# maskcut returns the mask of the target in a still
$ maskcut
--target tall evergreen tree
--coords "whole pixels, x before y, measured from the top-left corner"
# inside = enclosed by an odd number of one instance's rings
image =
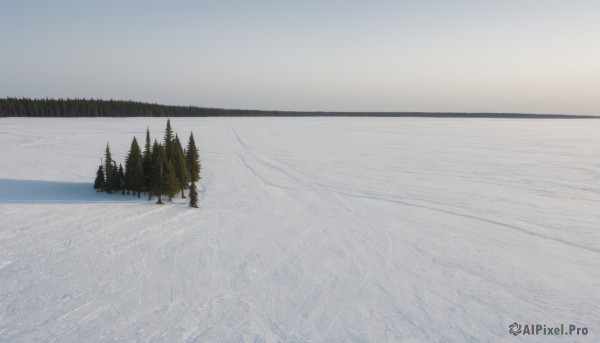
[[[171,159],[172,158],[173,150],[173,139],[174,141],[173,132],[170,122],[169,118],[167,121],[164,138],[163,146],[165,150],[167,160]]]
[[[189,138],[188,145],[186,149],[186,163],[188,170],[191,182],[196,182],[200,180],[200,169],[201,167],[199,157],[199,153],[194,140],[193,133],[191,133]]]
[[[189,206],[194,208],[198,208],[198,195],[196,187],[194,182],[192,182],[190,186],[189,201]]]
[[[132,183],[132,175],[136,161],[138,157],[141,159],[141,154],[139,146],[136,137],[134,137],[131,144],[127,155],[125,159],[125,176],[127,193],[128,195],[130,190],[133,190]]]
[[[164,168],[165,162],[165,157],[164,148],[155,140],[152,151],[152,159],[150,179],[150,189],[149,196],[153,195],[157,195],[158,199],[157,204],[163,204],[162,199],[162,195],[164,192],[164,188],[165,172]]]
[[[101,192],[104,190],[105,180],[104,174],[103,167],[101,164],[98,169],[96,178],[94,182],[94,189]]]
[[[184,190],[190,181],[190,177],[188,169],[184,152],[177,134],[175,136],[173,147],[174,151],[173,156],[174,165],[176,174],[179,181],[179,187],[181,191],[181,197],[185,199]]]
[[[171,161],[168,161],[165,166],[165,170],[163,184],[164,194],[165,192],[168,196],[170,202],[175,195],[176,195],[179,190],[179,186],[180,184],[175,173],[175,169]]]
[[[143,170],[142,159],[140,153],[139,158],[136,158],[133,167],[130,184],[135,196],[136,191],[139,199],[141,196],[141,192],[145,185]]]
[[[147,129],[146,136],[145,149],[143,155],[143,166],[144,184],[145,191],[149,191],[150,187],[150,178],[152,159],[151,143],[149,131],[148,126]]]
[[[143,188],[145,184],[145,180],[143,166],[143,157],[139,146],[137,142],[136,137],[134,137],[131,144],[129,152],[126,158],[125,173],[126,185],[127,191],[132,190],[134,194],[138,193],[138,197],[140,197],[140,193]]]
[[[135,136],[134,136],[133,140],[130,146],[130,148],[125,158],[125,167],[124,172],[126,185],[125,186],[128,196],[131,189],[130,183],[132,168],[132,164],[134,161],[133,154],[134,146],[134,141],[137,143]]]
[[[114,184],[113,169],[113,163],[112,159],[108,142],[107,143],[105,151],[105,172],[106,186],[105,186],[107,193],[112,193],[112,188]]]
[[[118,167],[116,165],[116,161],[113,160],[112,163],[113,161],[111,176],[110,181],[111,179],[111,189],[114,190],[118,191],[120,188],[120,179]]]
[[[119,164],[118,173],[119,188],[122,192],[122,195],[125,195],[125,186],[126,182],[125,181],[125,177],[123,168],[121,164]]]

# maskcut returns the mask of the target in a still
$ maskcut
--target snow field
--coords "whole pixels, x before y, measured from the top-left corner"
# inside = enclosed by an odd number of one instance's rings
[[[199,209],[188,209],[183,199],[161,206],[130,196],[98,194],[90,188],[107,140],[114,158],[122,163],[133,135],[143,142],[147,124],[153,138],[162,139],[166,118],[86,118],[68,119],[0,118],[0,341],[15,342],[44,341],[185,341],[196,342],[233,341],[300,342],[493,341],[520,340],[507,332],[510,323],[578,324],[590,329],[587,337],[568,337],[589,342],[597,340],[600,327],[600,145],[600,120],[544,120],[375,118],[171,118],[172,127],[184,142],[193,129],[203,165]],[[564,337],[542,337],[546,340],[564,341]]]

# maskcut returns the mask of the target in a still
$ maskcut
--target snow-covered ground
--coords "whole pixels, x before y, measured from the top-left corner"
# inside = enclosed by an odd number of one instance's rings
[[[191,209],[181,200],[162,206],[130,196],[98,194],[90,188],[107,140],[116,159],[122,161],[134,134],[142,142],[147,124],[154,138],[162,139],[166,118],[92,119],[0,119],[0,342],[65,341],[174,341],[221,342],[244,341],[344,342],[552,340],[552,337],[514,337],[507,331],[510,323],[573,324],[589,328],[588,335],[568,338],[591,342],[600,340],[600,120],[428,119],[392,118],[172,118],[172,126],[185,142],[193,129],[203,164],[200,209]]]

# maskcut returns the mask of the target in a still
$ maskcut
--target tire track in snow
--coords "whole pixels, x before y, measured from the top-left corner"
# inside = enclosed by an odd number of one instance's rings
[[[255,149],[241,138],[234,127],[233,131],[237,140],[241,144],[242,148],[252,155],[260,162],[270,168],[278,171],[291,179],[300,182],[305,187],[314,191],[330,200],[328,203],[334,202],[350,216],[357,221],[374,228],[385,240],[387,246],[386,261],[384,267],[388,271],[391,261],[392,246],[390,237],[388,232],[376,224],[366,221],[361,218],[357,217],[353,210],[349,208],[333,195],[332,192],[319,183],[314,182],[317,178],[313,175],[308,176],[306,171],[300,172],[289,167],[282,166],[283,162],[277,159],[271,157],[269,162],[264,155],[257,153]],[[253,171],[261,180],[265,180],[262,176],[258,175],[254,169]],[[290,189],[280,185],[274,185],[283,188]]]
[[[105,284],[99,284],[94,287],[88,289],[82,293],[78,294],[75,299],[92,295],[92,298],[87,301],[76,308],[72,309],[65,313],[60,317],[55,319],[49,318],[46,322],[51,323],[55,326],[63,322],[63,319],[73,315],[93,303],[97,303],[111,293],[114,286],[107,289],[103,288]],[[175,216],[169,217],[165,220],[154,223],[152,227],[163,227],[172,221],[176,221],[185,215],[189,215],[193,211],[184,211]],[[28,285],[28,288],[35,287],[43,280],[49,277],[56,277],[56,272],[51,275],[44,275],[33,283]],[[44,313],[49,313],[58,312],[56,311],[64,305],[60,303],[55,306],[51,307],[45,309]],[[57,336],[52,339],[56,340],[77,328],[77,326],[73,326],[67,331],[59,332]],[[76,263],[85,265],[85,261],[90,261],[95,258],[92,254],[86,258],[82,259],[77,259]],[[68,264],[60,262],[63,266],[54,270],[60,270],[73,269],[73,263]],[[111,255],[111,259],[117,259],[119,255],[131,249],[122,249],[115,254]],[[168,209],[168,207],[152,210],[150,213],[156,213]],[[172,303],[176,298],[176,291],[174,294],[172,289],[171,297]],[[143,212],[136,217],[142,217],[149,214],[148,212]],[[99,261],[94,262],[106,265],[105,260]],[[138,241],[137,244],[142,244],[149,239],[142,241]],[[89,313],[82,318],[88,317],[91,313]],[[116,225],[112,228],[117,228],[121,225]],[[19,293],[25,291],[22,287]],[[185,228],[181,230],[186,230],[189,228]],[[41,264],[36,267],[41,267]],[[142,270],[140,267],[140,274]]]
[[[336,313],[329,323],[326,330],[323,333],[321,339],[325,340],[328,333],[344,311],[348,305],[357,294],[359,290],[363,287],[367,278],[365,275],[361,280],[357,287],[351,292],[350,296],[347,297],[343,303],[341,307]]]
[[[600,249],[583,245],[577,243],[535,232],[513,225],[494,220],[472,215],[439,208],[416,204],[406,201],[386,198],[384,197],[379,197],[375,195],[361,195],[343,192],[337,192],[340,194],[355,197],[394,203],[400,204],[405,206],[418,208],[435,211],[456,216],[475,220],[507,228],[539,238],[554,241],[566,245],[595,253],[600,253]]]
[[[303,187],[312,191],[324,199],[329,199],[324,203],[334,204],[351,218],[359,222],[362,222],[374,228],[386,243],[387,247],[384,268],[388,270],[391,260],[391,240],[388,233],[384,231],[381,227],[365,221],[361,218],[359,218],[333,194],[328,190],[314,182],[315,178],[312,178],[306,174],[293,169],[284,167],[281,162],[275,159],[266,157],[258,152],[242,139],[235,129],[236,128],[232,128],[235,136],[241,147],[258,162],[264,165],[269,169],[277,171],[298,183]],[[364,268],[360,268],[361,264],[350,258],[354,262],[355,270],[361,278],[357,285],[349,294],[344,301],[340,308],[333,316],[327,325],[327,329],[321,337],[324,339],[325,335],[331,328],[338,319],[361,288],[369,278],[369,274]],[[263,275],[258,279],[261,280],[268,275],[275,269],[277,265],[284,261],[289,252],[297,246],[301,240],[295,242],[293,246],[287,249]],[[287,188],[283,186],[277,185],[281,188]],[[256,175],[262,180],[262,176]]]

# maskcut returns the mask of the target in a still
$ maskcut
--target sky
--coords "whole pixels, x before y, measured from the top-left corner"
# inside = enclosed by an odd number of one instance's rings
[[[278,110],[338,111],[516,112],[600,115],[600,1],[558,0],[422,0],[406,1],[302,0],[237,1],[231,0],[197,1],[58,1],[1,0],[0,5],[0,97],[128,99],[168,104],[226,108]]]

